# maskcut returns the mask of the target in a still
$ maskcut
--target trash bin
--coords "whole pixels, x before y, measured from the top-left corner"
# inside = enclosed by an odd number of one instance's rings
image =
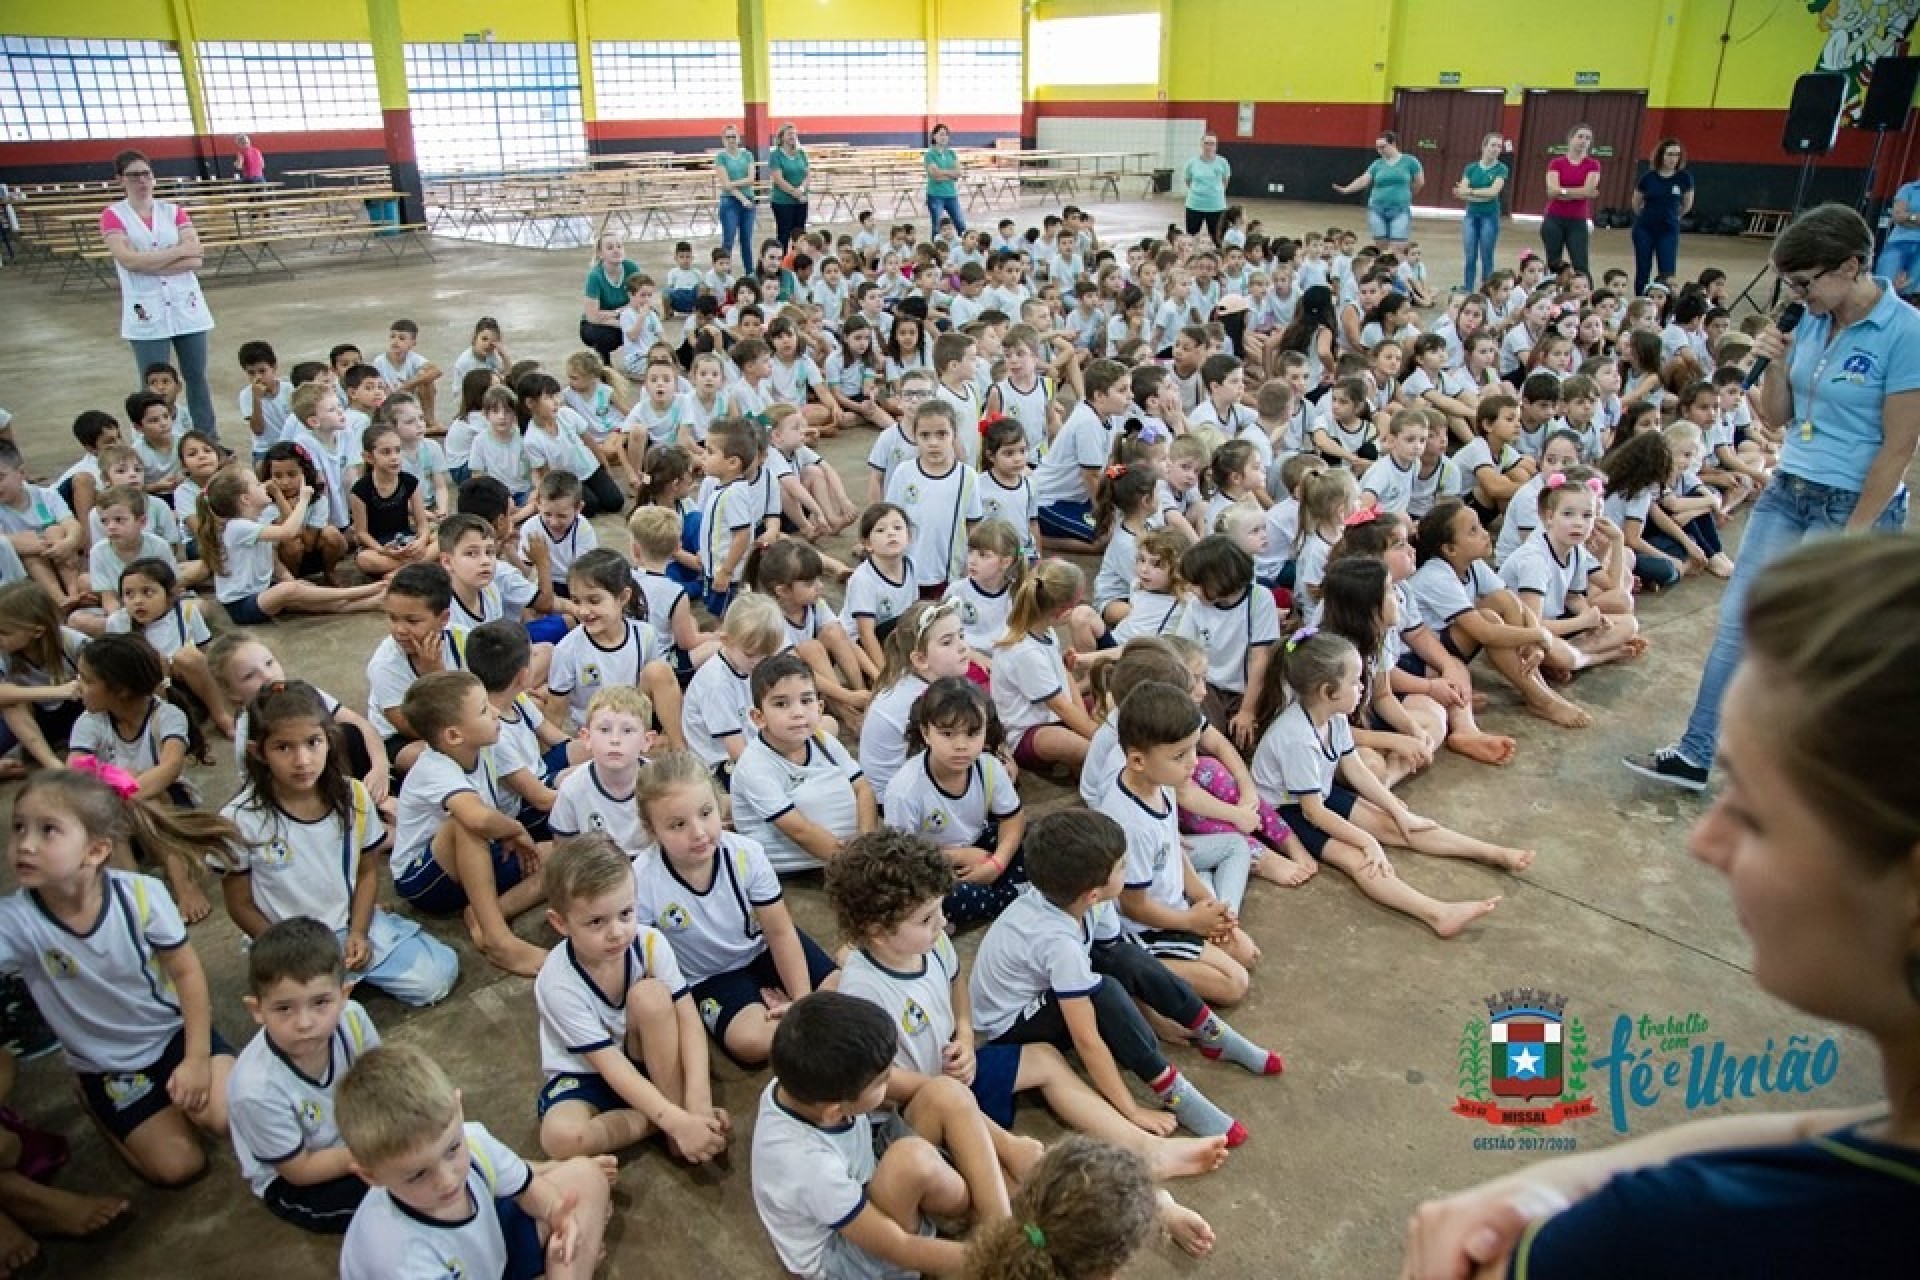
[[[368,221],[378,227],[383,225],[389,229],[378,231],[378,235],[398,235],[398,228],[401,224],[401,208],[400,201],[395,199],[364,200]]]
[[[1151,189],[1154,194],[1165,194],[1171,192],[1172,187],[1173,171],[1170,167],[1152,170],[1152,182]]]

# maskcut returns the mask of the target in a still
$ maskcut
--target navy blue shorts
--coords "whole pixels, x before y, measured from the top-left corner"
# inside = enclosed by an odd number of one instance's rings
[[[715,975],[694,985],[692,994],[708,1031],[724,1050],[724,1032],[734,1018],[748,1007],[762,1004],[761,988],[784,989],[770,950],[763,950],[743,968]],[[803,931],[796,930],[806,959],[810,983],[815,988],[838,969],[831,957]]]
[[[230,618],[236,625],[245,626],[265,625],[272,622],[272,616],[264,611],[258,604],[258,593],[245,596],[233,601],[222,603]]]
[[[185,1027],[177,1031],[154,1061],[135,1071],[102,1073],[76,1072],[84,1105],[97,1121],[118,1141],[124,1143],[143,1123],[173,1106],[167,1085],[174,1071],[183,1063],[185,1055]],[[210,1036],[210,1056],[235,1057],[234,1051],[215,1029]]]
[[[564,1102],[583,1102],[597,1112],[630,1109],[631,1105],[598,1073],[583,1072],[557,1075],[548,1080],[538,1094],[536,1102],[537,1115],[542,1119],[551,1108]],[[635,1068],[645,1074],[644,1067],[634,1062]]]
[[[404,900],[421,912],[433,915],[451,915],[464,909],[470,903],[466,890],[434,857],[430,848],[420,849],[404,872],[394,877],[395,886]],[[520,860],[508,853],[500,840],[489,842],[496,892],[503,892],[520,883],[524,873]]]
[[[1401,671],[1417,677],[1426,677],[1428,673],[1427,665],[1418,655],[1410,651],[1402,651],[1396,662],[1396,667]]]
[[[535,1280],[546,1273],[547,1261],[538,1223],[519,1206],[513,1197],[499,1197],[494,1200],[494,1208],[507,1250],[507,1263],[502,1280]]]
[[[1303,845],[1317,861],[1321,858],[1325,847],[1331,838],[1312,824],[1298,804],[1285,804],[1278,807],[1279,816],[1301,841]],[[1325,800],[1326,806],[1342,818],[1350,820],[1359,798],[1355,793],[1336,783],[1331,786]]]
[[[1017,1097],[1016,1085],[1022,1050],[1021,1045],[994,1043],[978,1047],[976,1051],[976,1073],[970,1089],[982,1113],[1004,1129],[1011,1129],[1014,1122]]]

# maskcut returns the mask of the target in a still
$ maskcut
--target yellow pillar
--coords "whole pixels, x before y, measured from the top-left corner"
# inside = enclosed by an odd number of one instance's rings
[[[172,0],[170,4],[184,88],[196,141],[196,150],[201,171],[209,174],[217,172],[218,143],[211,137],[211,130],[197,56],[197,34],[189,0]]]
[[[1643,154],[1651,149],[1651,142],[1665,133],[1664,113],[1672,97],[1672,81],[1678,60],[1681,20],[1681,0],[1665,0],[1656,19],[1654,40],[1647,83],[1648,91],[1647,109],[1643,117],[1643,145],[1636,147],[1636,151]]]
[[[1034,45],[1033,26],[1036,19],[1037,0],[1023,0],[1020,24],[1022,101],[1021,108],[1021,145],[1026,148],[1037,146],[1037,110],[1033,51]]]
[[[765,0],[738,0],[738,41],[741,57],[742,89],[745,115],[742,144],[757,155],[764,154],[771,141],[769,123],[770,59]]]
[[[415,222],[424,219],[422,187],[412,133],[399,0],[366,0],[378,95],[382,112],[385,149],[393,188],[404,194],[402,221]]]
[[[582,117],[586,127],[589,154],[593,153],[594,125],[597,120],[597,102],[595,93],[592,39],[589,23],[587,0],[572,0],[573,29],[581,97]]]
[[[925,120],[923,124],[923,133],[931,128],[939,114],[940,56],[941,35],[939,14],[940,0],[923,0],[923,34],[925,65]]]

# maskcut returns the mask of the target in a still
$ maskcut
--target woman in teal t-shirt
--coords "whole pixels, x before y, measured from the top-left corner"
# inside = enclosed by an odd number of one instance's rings
[[[1208,133],[1201,140],[1200,154],[1188,161],[1182,175],[1186,191],[1186,231],[1191,237],[1204,225],[1215,248],[1220,248],[1225,211],[1227,207],[1226,192],[1231,176],[1231,164],[1217,154],[1217,136]]]
[[[1483,137],[1479,159],[1468,166],[1453,193],[1466,206],[1462,232],[1465,257],[1464,292],[1472,294],[1477,282],[1483,282],[1493,273],[1501,214],[1501,196],[1510,174],[1508,166],[1501,161],[1505,140],[1499,132],[1492,132]]]
[[[607,362],[624,341],[618,318],[620,311],[629,304],[626,282],[641,271],[638,263],[626,257],[621,236],[610,231],[597,240],[595,261],[585,278],[579,334],[581,342],[594,350]]]
[[[770,203],[776,226],[776,239],[784,247],[790,246],[792,239],[806,228],[808,209],[809,160],[799,142],[796,125],[787,122],[777,133],[774,147],[769,154],[770,177],[772,184]]]
[[[950,145],[950,129],[943,123],[935,123],[929,135],[929,145],[923,154],[927,178],[926,197],[932,235],[938,236],[941,217],[946,216],[952,223],[956,236],[965,234],[967,227],[957,194],[957,184],[962,174],[961,166],[955,152]]]
[[[1345,195],[1369,189],[1368,218],[1371,236],[1380,250],[1403,254],[1410,236],[1412,197],[1424,187],[1424,170],[1417,159],[1400,152],[1395,132],[1385,130],[1376,139],[1377,158],[1360,177],[1346,184],[1332,183],[1334,191]]]
[[[731,255],[737,240],[743,271],[753,270],[753,239],[757,197],[754,186],[755,160],[753,154],[740,146],[737,129],[729,125],[721,134],[723,146],[714,156],[718,191],[718,220],[721,230],[723,248]]]

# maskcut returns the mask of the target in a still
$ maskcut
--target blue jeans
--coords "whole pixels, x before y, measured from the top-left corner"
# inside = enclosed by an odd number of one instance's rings
[[[1901,293],[1910,294],[1920,289],[1920,237],[1896,241],[1890,240],[1885,246],[1875,267],[1875,273],[1895,283]],[[1898,278],[1903,275],[1907,278],[1903,282]]]
[[[1375,242],[1401,243],[1409,239],[1411,228],[1411,211],[1408,205],[1370,205],[1366,208],[1370,233]]]
[[[937,196],[929,194],[926,198],[930,221],[930,235],[937,234],[942,213],[951,219],[956,234],[964,235],[968,229],[958,196]]]
[[[1483,283],[1494,272],[1500,225],[1498,217],[1477,216],[1470,213],[1463,219],[1463,240],[1465,259],[1464,288],[1469,293],[1474,292],[1477,283]]]
[[[206,375],[209,333],[203,332],[179,335],[169,338],[132,340],[130,344],[137,369],[136,387],[145,390],[145,368],[158,363],[174,363],[178,367],[195,429],[218,439],[216,415]]]
[[[1699,767],[1710,767],[1716,751],[1722,700],[1744,653],[1743,615],[1746,595],[1759,574],[1810,536],[1841,532],[1852,515],[1860,494],[1777,472],[1755,503],[1739,548],[1736,569],[1723,594],[1718,624],[1686,730],[1679,744],[1680,756]],[[1890,500],[1873,527],[1876,532],[1899,532],[1906,523],[1909,496],[1904,488]]]
[[[1671,277],[1676,269],[1680,230],[1677,225],[1649,226],[1642,221],[1636,221],[1630,230],[1635,257],[1634,295],[1643,295],[1650,278],[1650,267],[1656,264],[1660,275]]]
[[[754,268],[754,228],[757,206],[744,204],[730,197],[724,197],[719,203],[719,220],[722,238],[722,247],[731,255],[737,238],[744,271],[751,273]]]

